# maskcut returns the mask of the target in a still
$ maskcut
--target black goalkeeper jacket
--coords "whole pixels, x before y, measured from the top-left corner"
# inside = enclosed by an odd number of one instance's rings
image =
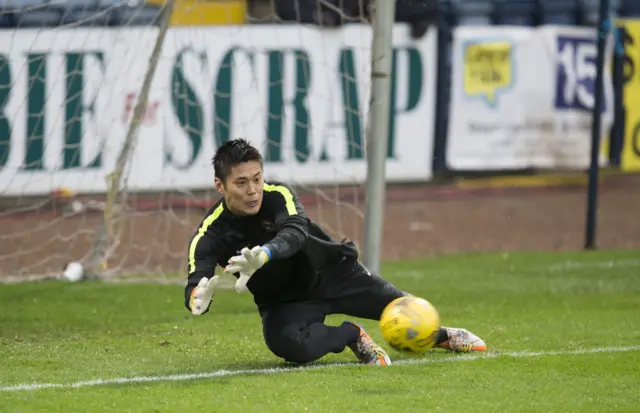
[[[217,264],[224,268],[231,257],[239,254],[243,247],[251,248],[258,245],[267,247],[271,253],[271,259],[249,279],[247,286],[258,306],[304,298],[318,283],[322,272],[335,270],[344,260],[357,261],[358,253],[352,242],[336,242],[307,216],[294,191],[287,185],[275,182],[265,182],[261,208],[258,214],[250,216],[235,216],[227,207],[223,199],[219,200],[209,211],[192,237],[188,248],[188,280],[185,289],[185,304],[188,310],[191,292],[203,277],[212,278]]]

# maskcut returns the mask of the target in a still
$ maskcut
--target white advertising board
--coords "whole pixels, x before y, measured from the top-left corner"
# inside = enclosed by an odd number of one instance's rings
[[[454,34],[451,104],[447,145],[447,165],[453,170],[501,170],[535,168],[587,168],[590,158],[592,114],[595,99],[596,57],[596,29],[551,26],[537,28],[519,27],[458,27]],[[613,89],[608,65],[605,65],[604,102],[602,117],[602,131],[607,134],[613,120]]]
[[[303,184],[333,184],[363,182],[366,175],[365,154],[366,115],[369,103],[371,30],[369,26],[351,25],[331,31],[314,27],[272,26],[173,28],[168,32],[152,85],[146,117],[139,130],[126,180],[129,190],[207,189],[214,182],[210,160],[216,148],[226,140],[244,136],[264,153],[266,177]],[[136,98],[143,82],[157,33],[155,28],[131,28],[119,30],[83,29],[53,31],[46,36],[34,29],[0,33],[0,195],[43,194],[62,187],[79,192],[102,192],[106,189],[105,176],[112,171],[126,135]],[[436,92],[436,32],[433,28],[424,38],[412,40],[405,25],[394,28],[394,68],[387,176],[390,181],[426,180],[430,178]]]

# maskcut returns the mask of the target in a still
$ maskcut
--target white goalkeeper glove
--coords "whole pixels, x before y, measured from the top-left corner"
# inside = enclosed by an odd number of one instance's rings
[[[220,280],[220,276],[216,275],[211,278],[202,278],[197,285],[192,291],[190,296],[189,307],[193,315],[201,315],[208,309],[213,297],[214,291],[216,286]]]
[[[252,275],[265,264],[269,261],[269,256],[265,249],[260,246],[257,246],[251,249],[246,247],[241,250],[241,254],[230,258],[229,263],[225,268],[225,272],[230,273],[240,272],[240,276],[237,281],[235,286],[236,292],[242,292],[247,290],[246,284]]]

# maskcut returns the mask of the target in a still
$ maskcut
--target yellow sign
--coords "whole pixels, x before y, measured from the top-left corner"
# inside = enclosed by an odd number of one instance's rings
[[[170,21],[170,26],[234,25],[244,24],[247,11],[247,4],[246,0],[175,0],[173,12]],[[167,0],[146,0],[150,4],[161,5],[165,4]]]
[[[640,171],[640,20],[625,20],[618,21],[619,26],[624,28],[623,40],[625,51],[625,62],[624,73],[625,77],[624,94],[625,122],[624,143],[621,160],[621,168],[623,171],[636,172]]]
[[[466,45],[464,49],[464,90],[467,95],[471,97],[479,97],[483,99],[491,106],[495,106],[498,93],[511,87],[513,78],[512,51],[512,45],[510,41],[506,40],[477,41]]]

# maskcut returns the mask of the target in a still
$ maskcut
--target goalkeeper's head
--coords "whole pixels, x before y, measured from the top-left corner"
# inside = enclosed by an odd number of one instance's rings
[[[257,214],[261,207],[263,194],[263,160],[260,152],[247,141],[243,139],[235,139],[227,142],[218,148],[212,159],[215,175],[215,187],[222,195],[229,210],[236,215],[252,215]]]

